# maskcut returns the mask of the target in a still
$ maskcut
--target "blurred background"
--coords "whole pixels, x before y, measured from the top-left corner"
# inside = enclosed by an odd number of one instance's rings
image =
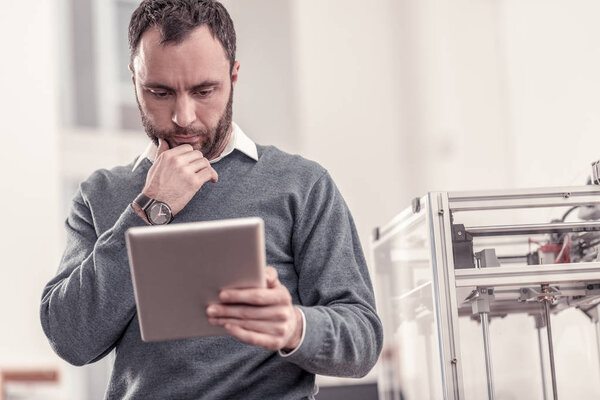
[[[600,75],[600,2],[593,0],[224,0],[236,25],[241,70],[234,103],[234,119],[256,143],[273,145],[317,161],[330,171],[352,211],[367,255],[371,231],[410,205],[410,199],[434,190],[475,190],[584,184],[592,162],[600,157]],[[41,330],[38,313],[42,288],[56,271],[64,243],[63,222],[76,186],[95,169],[131,162],[146,146],[128,70],[127,25],[137,0],[31,0],[24,2],[1,0],[0,33],[3,42],[0,83],[7,96],[0,101],[2,142],[0,151],[2,230],[0,234],[0,316],[0,369],[57,370],[60,375],[52,396],[63,399],[102,399],[110,366],[110,358],[83,368],[70,367],[53,354]],[[322,386],[375,385],[377,369],[360,382],[321,377]]]

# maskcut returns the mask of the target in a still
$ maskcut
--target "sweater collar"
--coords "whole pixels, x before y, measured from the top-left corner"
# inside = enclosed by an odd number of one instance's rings
[[[253,160],[258,161],[258,154],[256,145],[242,130],[235,122],[232,122],[232,130],[230,138],[225,148],[221,154],[209,162],[212,164],[217,162],[229,155],[236,149],[245,154]],[[132,170],[133,172],[140,165],[143,160],[147,158],[152,164],[156,158],[157,146],[152,142],[150,142],[142,154],[137,159]]]

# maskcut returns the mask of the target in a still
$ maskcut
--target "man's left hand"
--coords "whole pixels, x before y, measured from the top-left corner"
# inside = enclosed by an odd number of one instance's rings
[[[219,295],[220,303],[208,305],[207,312],[211,324],[225,327],[229,334],[243,342],[271,350],[280,350],[289,351],[295,349],[300,343],[302,333],[303,323],[301,312],[292,303],[291,295],[285,286],[280,283],[276,270],[272,267],[267,267],[267,288],[231,289],[222,290]]]

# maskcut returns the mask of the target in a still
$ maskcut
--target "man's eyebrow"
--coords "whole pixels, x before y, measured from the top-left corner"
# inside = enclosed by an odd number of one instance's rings
[[[208,80],[203,82],[202,82],[191,87],[188,87],[187,90],[200,90],[213,87],[219,86],[222,84],[218,81],[214,80]],[[149,82],[147,83],[143,83],[142,86],[148,88],[157,89],[161,89],[171,91],[175,91],[175,89],[161,83],[155,82]]]
[[[163,84],[153,82],[150,82],[146,83],[142,83],[142,86],[146,88],[158,89],[162,89],[172,91],[173,89]]]
[[[193,86],[190,88],[188,89],[193,90],[200,90],[208,88],[220,86],[222,82],[209,80]]]

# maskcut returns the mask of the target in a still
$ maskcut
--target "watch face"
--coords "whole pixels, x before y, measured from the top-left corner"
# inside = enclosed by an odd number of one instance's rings
[[[154,225],[159,225],[170,223],[172,214],[169,206],[164,203],[160,202],[156,202],[151,205],[148,213],[148,217]]]

